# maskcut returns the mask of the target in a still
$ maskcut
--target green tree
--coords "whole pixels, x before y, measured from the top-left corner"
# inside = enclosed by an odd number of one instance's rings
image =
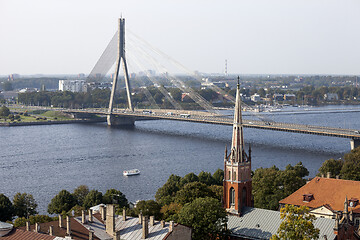
[[[208,186],[203,183],[199,182],[192,182],[187,184],[184,187],[176,193],[175,202],[180,203],[178,204],[184,205],[193,201],[197,198],[201,198],[213,196],[213,192],[208,188]]]
[[[48,206],[48,213],[53,214],[59,214],[63,212],[67,212],[73,207],[76,205],[76,200],[72,194],[66,190],[62,190],[53,198]]]
[[[254,203],[255,207],[263,208],[267,209],[276,210],[278,209],[278,202],[282,199],[291,194],[304,185],[307,181],[303,178],[308,175],[308,171],[300,162],[294,166],[290,165],[286,166],[285,170],[280,170],[274,166],[270,168],[259,168],[255,170],[254,175],[252,179],[252,185],[253,189]]]
[[[33,215],[37,214],[36,207],[37,209],[37,204],[34,198],[33,199],[33,195],[25,193],[16,193],[13,199],[13,203],[15,214],[16,216],[21,217],[30,217],[28,216]]]
[[[219,169],[216,170],[213,175],[214,183],[214,184],[218,185],[223,186],[224,172],[223,170],[219,168]]]
[[[8,197],[3,194],[0,194],[0,221],[6,222],[4,221],[12,220],[12,218],[14,215],[14,210],[13,205],[9,199]]]
[[[204,198],[197,198],[192,202],[187,204],[183,207],[178,215],[178,222],[187,226],[192,227],[193,231],[193,236],[192,236],[194,240],[213,239],[218,239],[225,235],[224,234],[226,230],[227,217],[225,209],[221,205],[219,201],[215,199],[210,197]]]
[[[168,205],[166,205],[161,208],[160,212],[165,220],[168,221],[175,220],[175,215],[177,215],[180,211],[182,209],[182,205],[177,203],[171,203]]]
[[[181,185],[184,185],[191,182],[195,182],[199,180],[197,175],[193,173],[190,173],[186,175],[181,179],[180,183],[181,181]]]
[[[58,220],[58,217],[52,217],[45,215],[33,215],[35,216],[30,216],[28,219],[24,217],[20,217],[16,219],[15,219],[14,223],[14,227],[19,227],[24,226],[26,225],[26,221],[29,221],[32,225],[36,223],[43,223],[47,222],[54,221]]]
[[[143,201],[139,201],[136,205],[135,212],[137,215],[141,213],[140,212],[144,215],[149,216],[154,216],[156,220],[157,219],[161,219],[161,211],[160,213],[161,207],[156,201],[152,200],[146,200],[148,201],[141,200]]]
[[[102,203],[103,197],[102,193],[96,190],[91,190],[87,195],[84,200],[84,205],[85,209],[89,209],[90,207],[95,206]]]
[[[221,202],[223,198],[223,186],[216,185],[212,185],[208,187],[212,193],[212,197],[215,198]]]
[[[339,175],[344,164],[344,161],[341,159],[336,160],[334,159],[331,159],[324,161],[321,167],[319,168],[317,176],[321,176],[322,175],[326,176],[329,171],[332,177]]]
[[[200,182],[201,182],[209,186],[215,184],[215,181],[210,172],[205,172],[203,171],[199,173],[198,177]]]
[[[117,204],[120,208],[127,207],[128,207],[128,200],[127,200],[125,195],[120,191],[115,189],[108,189],[104,195],[103,198],[103,203],[108,204]]]
[[[315,216],[309,213],[309,209],[305,206],[298,207],[291,205],[287,205],[280,210],[280,216],[283,220],[277,232],[277,234],[273,235],[271,239],[274,240],[286,239],[287,240],[303,240],[318,239],[320,230],[314,227],[313,222],[316,219]]]
[[[2,87],[4,91],[12,91],[13,89],[12,83],[8,81],[2,83]]]
[[[349,153],[344,155],[344,163],[340,172],[341,178],[344,179],[351,180],[360,181],[360,147],[354,149]]]
[[[176,193],[181,187],[181,183],[180,183],[182,178],[180,176],[174,175],[172,174],[167,181],[162,187],[158,189],[155,195],[155,197],[156,201],[160,203],[162,205],[167,205],[173,202],[173,198],[174,198]]]
[[[76,200],[78,205],[83,206],[84,201],[86,196],[88,195],[89,191],[89,190],[88,186],[84,185],[82,185],[78,186],[75,190],[74,188],[73,196],[74,196]]]
[[[5,107],[7,106],[2,106],[0,109],[0,116],[4,117],[8,117],[6,116],[10,115],[10,111],[9,108]]]

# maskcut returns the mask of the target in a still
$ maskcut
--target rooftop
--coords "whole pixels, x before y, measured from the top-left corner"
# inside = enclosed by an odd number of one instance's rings
[[[327,208],[336,211],[344,211],[344,202],[346,197],[350,200],[360,199],[360,181],[356,181],[339,179],[327,178],[316,177],[289,196],[285,198],[278,203],[283,204],[288,204],[300,206],[306,206],[310,208],[317,208],[323,206],[327,206]],[[353,207],[349,203],[349,210],[353,210],[354,213],[360,213],[360,205],[358,204]],[[304,196],[308,195],[312,195],[311,201],[304,201]]]
[[[243,237],[247,239],[269,239],[272,235],[276,233],[282,221],[280,218],[280,212],[270,210],[255,208],[248,207],[244,207],[242,211],[242,216],[238,217],[239,216],[230,215],[228,218],[228,228],[234,236]],[[335,239],[336,235],[334,233],[333,229],[335,225],[335,220],[331,219],[321,218],[317,218],[314,222],[314,226],[320,229],[320,239]]]

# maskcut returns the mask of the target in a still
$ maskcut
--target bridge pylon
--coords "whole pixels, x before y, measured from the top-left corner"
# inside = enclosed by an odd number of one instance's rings
[[[125,79],[125,83],[127,95],[128,105],[129,110],[133,112],[134,110],[132,104],[130,89],[129,77],[126,59],[125,54],[125,19],[123,18],[119,18],[118,21],[118,52],[116,64],[115,73],[113,79],[113,83],[110,98],[108,111],[107,122],[109,126],[114,125],[133,125],[135,121],[129,121],[129,119],[126,121],[115,121],[116,117],[112,114],[113,112],[113,104],[116,87],[118,79],[119,71],[121,60],[122,60]]]

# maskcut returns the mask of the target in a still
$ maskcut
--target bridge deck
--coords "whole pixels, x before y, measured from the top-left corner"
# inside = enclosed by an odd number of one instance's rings
[[[336,137],[356,139],[360,139],[360,132],[356,130],[350,129],[346,129],[330,127],[319,126],[298,124],[275,122],[268,122],[253,120],[243,120],[243,127],[280,131],[308,134],[320,135]],[[171,114],[163,112],[141,112],[137,111],[133,112],[120,111],[116,112],[111,113],[114,115],[128,117],[133,117],[137,120],[147,120],[156,119],[171,120],[191,122],[211,124],[226,125],[233,125],[233,119],[215,115],[211,116],[203,114],[203,115],[171,113]],[[64,112],[73,113],[81,113],[101,115],[108,115],[108,113],[103,111],[94,110],[90,111],[86,110],[68,110]]]

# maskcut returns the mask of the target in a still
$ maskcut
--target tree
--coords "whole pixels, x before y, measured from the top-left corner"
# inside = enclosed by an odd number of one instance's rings
[[[120,208],[127,207],[128,207],[128,200],[127,200],[125,195],[120,191],[115,189],[108,189],[104,195],[103,198],[103,203],[108,204],[117,204]]]
[[[144,215],[149,216],[154,216],[156,220],[157,219],[161,219],[161,211],[160,213],[161,207],[156,201],[152,200],[146,200],[148,201],[141,200],[143,201],[139,201],[136,205],[135,212],[137,215],[141,213],[140,212]]]
[[[24,217],[28,218],[30,215],[34,215],[37,214],[36,207],[37,209],[37,204],[34,198],[33,199],[33,195],[25,193],[16,193],[13,199],[13,203],[15,214],[15,215],[19,217],[19,218]]]
[[[344,164],[344,161],[341,159],[336,160],[334,159],[328,159],[330,160],[326,160],[319,169],[317,175],[319,176],[323,175],[326,176],[329,171],[332,177],[340,175],[341,170]]]
[[[309,209],[305,206],[298,207],[291,205],[285,205],[280,211],[280,216],[283,220],[278,229],[277,234],[273,235],[271,239],[274,240],[282,239],[291,240],[302,240],[318,239],[320,230],[314,227],[313,222],[316,219],[315,216],[309,213]]]
[[[102,203],[103,197],[102,193],[96,190],[91,190],[87,195],[84,200],[84,204],[82,205],[86,208],[84,209],[89,209],[90,207],[95,206]]]
[[[74,196],[76,200],[78,205],[83,206],[84,201],[86,196],[88,195],[89,191],[89,190],[88,186],[84,185],[80,185],[80,186],[75,189],[74,188],[73,196]]]
[[[209,186],[214,184],[215,182],[215,181],[210,172],[205,172],[203,171],[199,173],[198,177],[200,182],[201,182]]]
[[[186,175],[181,179],[180,183],[181,181],[181,185],[184,185],[191,182],[195,182],[199,180],[197,175],[193,173],[190,173]]]
[[[176,193],[181,187],[181,182],[180,184],[181,178],[182,177],[175,175],[172,174],[167,181],[162,187],[158,189],[155,195],[155,197],[156,201],[160,203],[162,205],[167,205],[173,202],[173,198],[174,198]]]
[[[52,217],[45,215],[33,215],[35,216],[30,216],[28,219],[24,217],[20,217],[15,219],[14,223],[14,227],[18,227],[25,226],[27,221],[29,221],[32,225],[36,223],[43,223],[47,222],[54,221],[58,220],[58,217]]]
[[[308,170],[300,162],[294,166],[290,165],[286,166],[285,170],[280,170],[274,166],[270,168],[259,168],[255,170],[254,175],[252,179],[252,185],[253,189],[254,203],[255,207],[276,210],[278,209],[278,202],[282,199],[296,191],[306,183],[304,177],[309,174]]]
[[[193,231],[193,236],[192,236],[194,240],[213,239],[218,239],[224,235],[226,227],[227,219],[226,211],[221,205],[219,201],[215,199],[210,197],[204,198],[198,198],[192,202],[187,204],[183,207],[178,215],[178,222],[187,226],[192,227]]]
[[[349,153],[344,155],[344,163],[340,172],[341,178],[344,179],[351,180],[360,181],[360,147],[354,149]]]
[[[4,91],[9,91],[13,90],[13,87],[11,82],[7,81],[2,83],[2,87]]]
[[[160,212],[163,216],[163,217],[166,221],[170,221],[175,219],[175,217],[174,216],[178,214],[182,208],[182,205],[181,205],[177,203],[171,203],[168,205],[166,205],[161,208]]]
[[[66,190],[62,190],[53,198],[48,206],[48,213],[53,214],[59,214],[63,212],[67,212],[73,207],[76,205],[76,200],[72,194]]]
[[[212,197],[215,198],[221,202],[223,198],[223,186],[216,185],[212,185],[208,187],[212,193]]]
[[[222,186],[223,184],[224,175],[224,171],[223,170],[219,168],[219,169],[216,170],[213,175],[214,183],[214,184]]]
[[[9,199],[8,197],[3,194],[0,194],[0,221],[6,222],[4,221],[12,220],[12,218],[14,215],[14,210],[13,205]]]
[[[192,182],[187,184],[184,187],[176,193],[175,202],[180,203],[178,204],[184,205],[193,201],[197,198],[203,198],[209,196],[209,197],[213,195],[213,193],[208,187],[208,186],[203,183],[199,182]]]
[[[9,108],[5,107],[7,106],[2,106],[0,109],[0,116],[4,117],[8,117],[6,116],[10,115],[10,111]]]

